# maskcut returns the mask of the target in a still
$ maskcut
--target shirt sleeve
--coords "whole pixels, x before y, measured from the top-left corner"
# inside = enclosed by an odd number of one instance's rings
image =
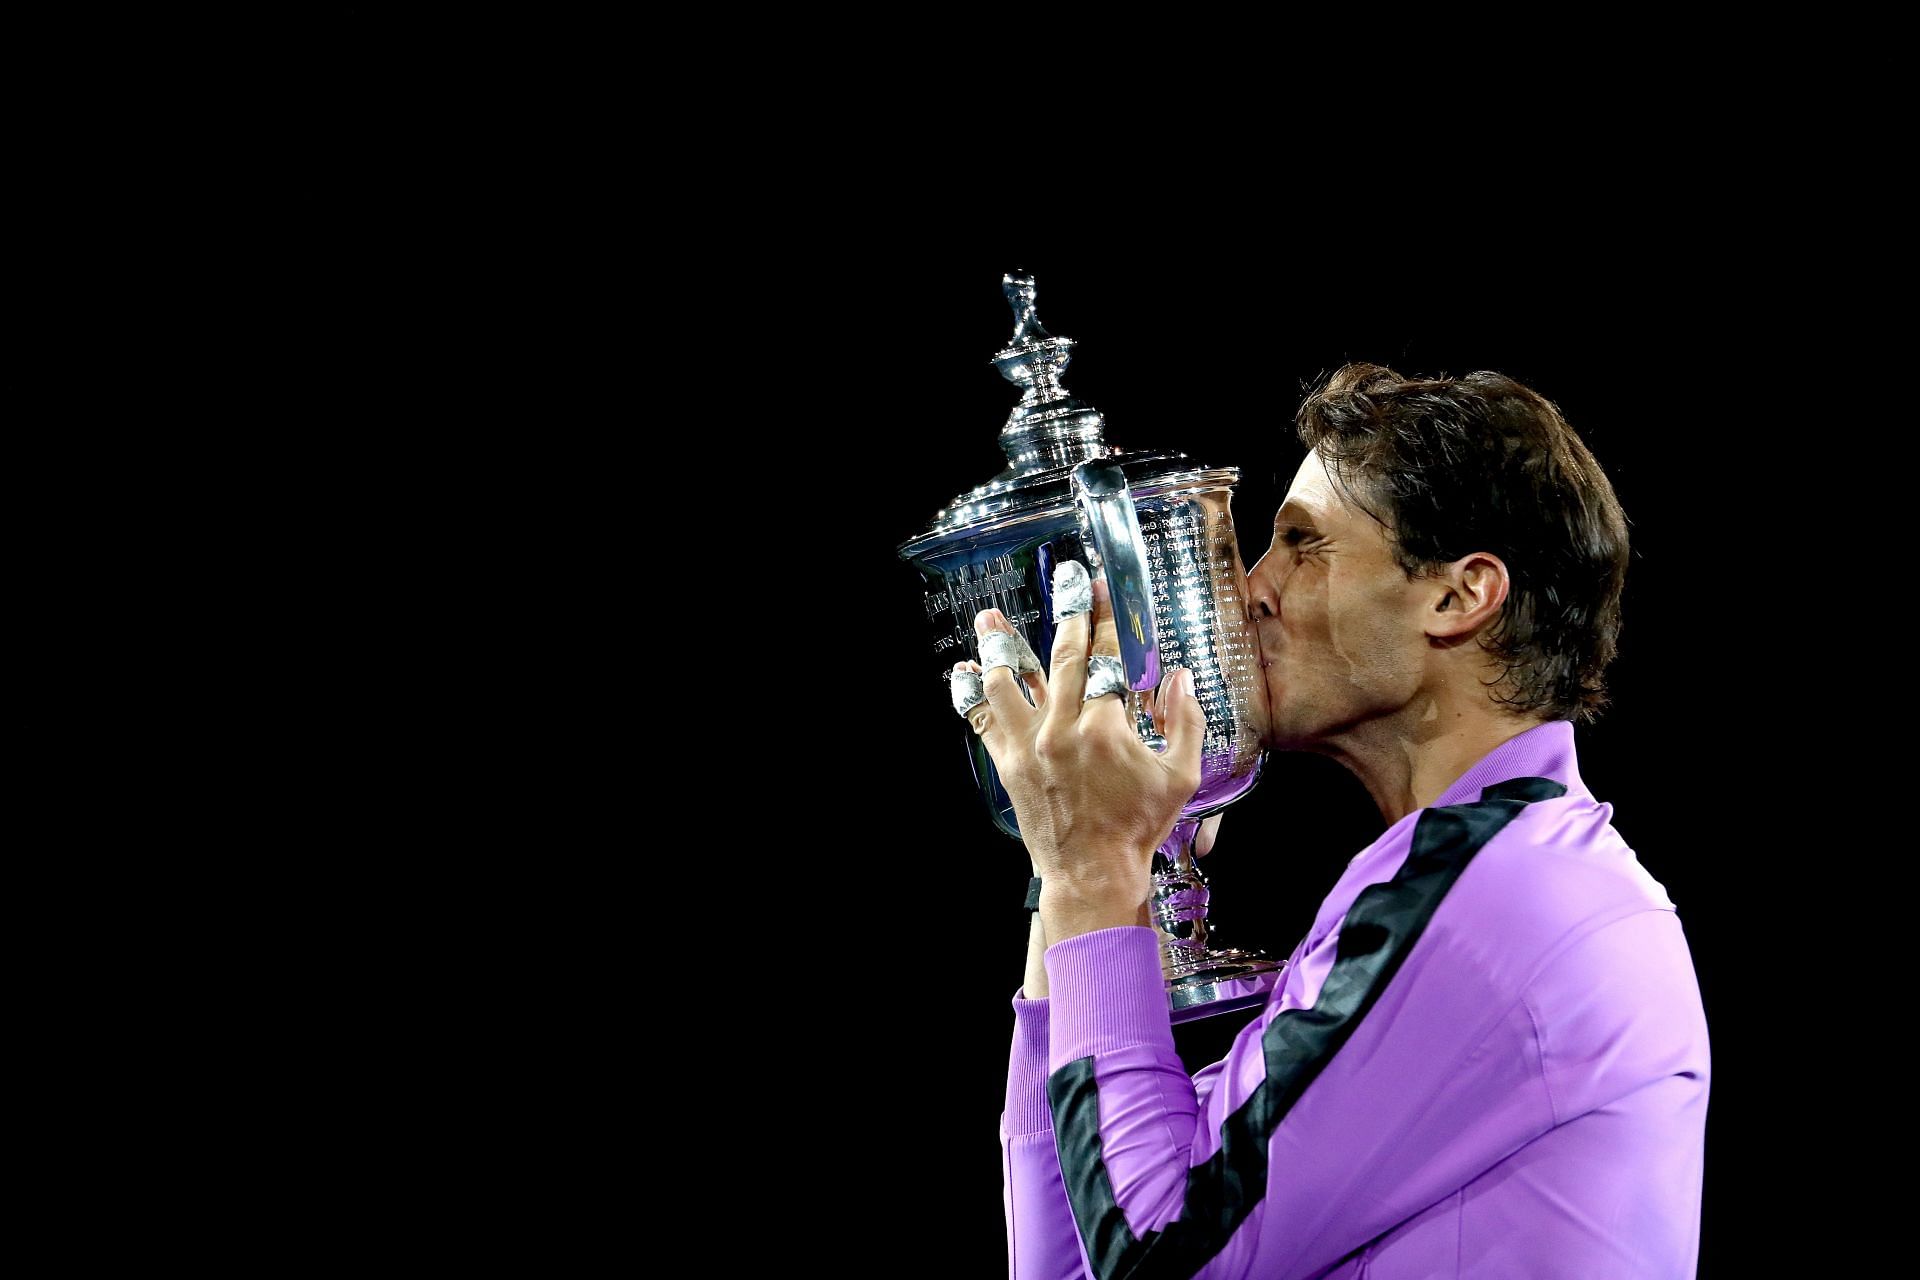
[[[1015,1020],[1000,1133],[1003,1162],[1003,1207],[1006,1221],[1010,1280],[1087,1280],[1090,1274],[1064,1187],[1047,1096],[1049,1064],[1049,998],[1026,998],[1023,987],[1012,1000]]]
[[[1026,998],[1023,987],[1011,1000],[1015,1018],[1000,1136],[1003,1158],[1003,1207],[1008,1235],[1010,1280],[1087,1280],[1092,1274],[1064,1187],[1047,1087],[1050,1072],[1049,997]],[[1191,1077],[1197,1108],[1204,1108],[1228,1063],[1224,1057]],[[1176,1066],[1185,1072],[1175,1053]]]
[[[1314,1276],[1469,1181],[1552,1126],[1530,1015],[1517,991],[1499,1001],[1447,963],[1410,964],[1365,921],[1328,941],[1340,954],[1307,1008],[1293,983],[1241,1036],[1205,1089],[1188,1077],[1175,1049],[1156,933],[1143,925],[1113,927],[1062,940],[1044,953],[1050,984],[1048,1094],[1061,1180],[1091,1280],[1197,1277],[1213,1280]],[[1427,940],[1435,948],[1455,945],[1444,936]]]

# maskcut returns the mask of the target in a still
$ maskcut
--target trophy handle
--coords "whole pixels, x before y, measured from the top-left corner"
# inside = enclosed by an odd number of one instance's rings
[[[1073,487],[1084,533],[1088,535],[1106,578],[1129,688],[1137,693],[1156,689],[1161,677],[1152,588],[1145,544],[1140,531],[1136,509],[1123,468],[1105,459],[1087,459],[1073,469]]]

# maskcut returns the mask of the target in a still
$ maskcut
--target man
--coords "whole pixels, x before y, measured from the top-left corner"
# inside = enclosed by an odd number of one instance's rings
[[[1379,366],[1349,365],[1305,401],[1296,422],[1308,453],[1277,516],[1271,546],[1245,578],[1268,698],[1263,745],[1328,754],[1354,771],[1377,803],[1387,830],[1348,864],[1260,1014],[1223,1059],[1189,1078],[1174,1048],[1157,938],[1147,915],[1151,856],[1198,785],[1204,718],[1183,672],[1169,675],[1153,713],[1170,743],[1163,755],[1141,744],[1118,695],[1087,697],[1089,655],[1119,653],[1103,583],[1092,582],[1092,609],[1061,620],[1046,673],[990,664],[971,720],[997,765],[1042,885],[1015,1022],[1002,1133],[1010,1273],[1022,1280],[1064,1277],[1681,1277],[1695,1274],[1709,1070],[1708,1037],[1690,953],[1673,903],[1618,835],[1577,771],[1572,729],[1607,703],[1602,674],[1614,654],[1628,546],[1626,523],[1604,473],[1550,401],[1497,373],[1412,381]],[[981,634],[1012,628],[991,609],[975,619]]]

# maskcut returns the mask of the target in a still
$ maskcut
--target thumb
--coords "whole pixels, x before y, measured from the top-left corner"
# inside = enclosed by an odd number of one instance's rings
[[[1183,780],[1190,779],[1189,792],[1197,792],[1201,781],[1201,756],[1207,725],[1205,714],[1195,695],[1191,669],[1181,668],[1170,678],[1171,694],[1167,708],[1168,728],[1166,734],[1168,745],[1164,758],[1170,769]]]

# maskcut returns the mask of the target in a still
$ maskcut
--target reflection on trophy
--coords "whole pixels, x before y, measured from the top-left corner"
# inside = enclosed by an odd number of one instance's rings
[[[1265,695],[1229,505],[1239,469],[1200,467],[1182,453],[1121,451],[1105,444],[1102,415],[1068,395],[1061,384],[1073,340],[1049,335],[1036,316],[1033,276],[1016,271],[1002,281],[1014,314],[1013,340],[992,362],[1023,393],[1000,435],[1009,467],[941,510],[930,526],[897,549],[924,577],[924,605],[944,675],[962,658],[980,659],[972,621],[979,610],[998,607],[1038,655],[1052,651],[1054,565],[1072,558],[1105,575],[1119,634],[1130,710],[1143,743],[1164,750],[1143,697],[1160,684],[1162,664],[1187,667],[1206,720],[1201,785],[1153,859],[1151,915],[1160,934],[1171,1014],[1175,1023],[1264,1003],[1285,964],[1258,952],[1225,947],[1208,926],[1209,888],[1192,849],[1201,821],[1251,790],[1264,763],[1252,710]],[[1000,831],[1019,839],[1016,817],[983,742],[962,722],[979,788]]]

